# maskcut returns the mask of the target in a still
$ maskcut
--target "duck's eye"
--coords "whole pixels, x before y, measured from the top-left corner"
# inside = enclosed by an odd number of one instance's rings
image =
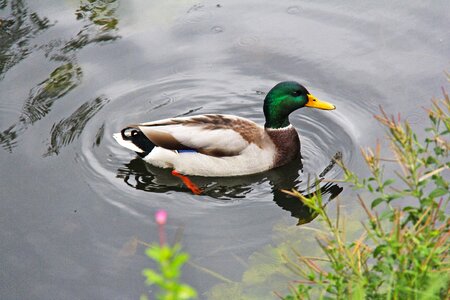
[[[136,130],[132,130],[131,132],[131,136],[133,136],[133,137],[137,135],[138,135],[138,131]]]
[[[292,95],[296,97],[297,96],[301,95],[301,92],[299,91],[296,91],[292,92]]]

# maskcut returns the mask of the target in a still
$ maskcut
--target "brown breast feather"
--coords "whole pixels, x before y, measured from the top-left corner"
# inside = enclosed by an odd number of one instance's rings
[[[276,155],[274,163],[274,168],[285,164],[297,158],[300,154],[300,140],[297,132],[295,128],[291,126],[290,128],[284,130],[276,129],[267,129],[266,131],[269,136],[275,145],[276,149]]]

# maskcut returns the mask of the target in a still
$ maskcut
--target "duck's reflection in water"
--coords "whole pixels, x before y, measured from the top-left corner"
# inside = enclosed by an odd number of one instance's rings
[[[300,158],[284,166],[262,173],[252,175],[235,177],[204,177],[190,176],[189,178],[204,191],[202,195],[209,196],[223,201],[244,198],[259,185],[267,183],[270,185],[275,203],[284,210],[289,211],[294,218],[298,219],[298,225],[309,223],[317,216],[298,199],[283,192],[281,190],[291,190],[293,187],[306,196],[309,192],[314,193],[318,188],[325,200],[330,201],[342,192],[343,188],[334,183],[329,182],[325,183],[321,182],[328,172],[335,168],[335,161],[341,159],[341,155],[338,151],[327,166],[320,174],[318,178],[313,178],[309,184],[309,178],[298,174],[302,172],[302,162]],[[190,192],[188,188],[184,186],[180,179],[172,175],[170,169],[162,169],[151,165],[139,158],[135,158],[117,170],[117,178],[121,178],[127,185],[136,189],[150,192],[163,193],[171,191]]]

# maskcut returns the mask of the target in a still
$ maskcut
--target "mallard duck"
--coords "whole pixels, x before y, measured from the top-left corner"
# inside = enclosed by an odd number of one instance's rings
[[[185,117],[172,118],[126,126],[120,133],[115,133],[114,137],[120,145],[134,151],[147,162],[155,166],[163,168],[171,168],[184,175],[210,176],[236,176],[257,173],[281,166],[297,158],[300,153],[300,141],[297,131],[289,122],[289,114],[302,107],[308,107],[326,110],[332,110],[336,107],[329,103],[321,101],[308,92],[306,88],[297,82],[287,81],[276,84],[266,95],[263,108],[265,117],[264,127],[248,119],[236,116],[223,114],[208,114]]]

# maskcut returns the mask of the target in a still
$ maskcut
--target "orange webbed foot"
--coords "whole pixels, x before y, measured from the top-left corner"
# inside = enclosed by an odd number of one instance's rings
[[[179,177],[188,188],[196,195],[198,195],[202,193],[203,191],[194,183],[186,176],[182,174],[175,170],[174,170],[171,172],[173,176]]]

